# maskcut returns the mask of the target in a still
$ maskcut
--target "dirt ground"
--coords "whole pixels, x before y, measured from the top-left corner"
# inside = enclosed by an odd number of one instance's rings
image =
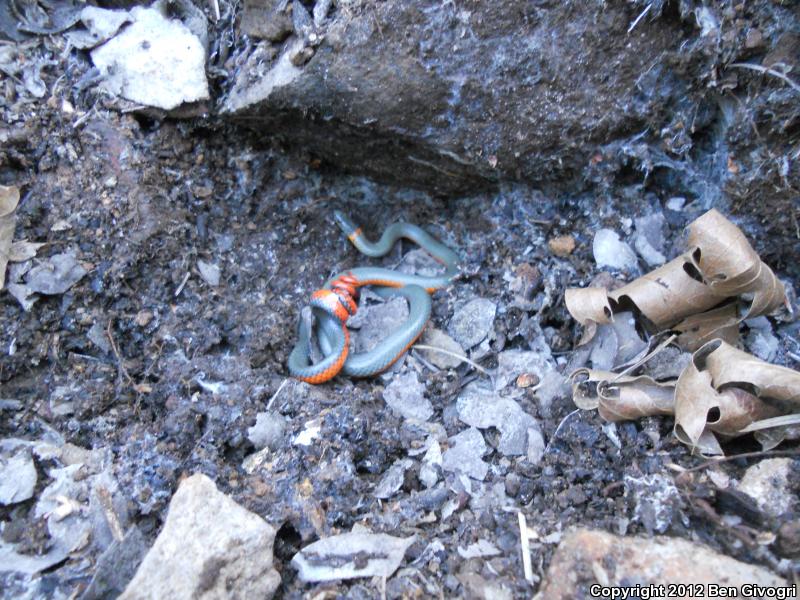
[[[418,535],[405,558],[411,564],[437,539],[444,547],[433,558],[386,581],[386,597],[468,596],[465,572],[499,583],[515,597],[529,597],[536,588],[522,577],[517,510],[543,540],[532,547],[534,573],[542,578],[561,533],[573,525],[590,526],[622,534],[661,533],[698,541],[734,558],[765,566],[789,578],[796,571],[795,552],[763,536],[800,517],[795,509],[778,520],[765,516],[739,496],[719,493],[697,472],[677,476],[674,465],[690,468],[703,463],[672,436],[672,419],[653,417],[609,428],[595,412],[578,412],[567,393],[545,405],[530,388],[516,401],[540,423],[547,449],[538,463],[497,453],[498,432],[487,430],[489,476],[470,497],[449,473],[440,488],[424,489],[413,466],[390,500],[375,499],[373,489],[394,462],[427,436],[427,429],[398,417],[385,403],[382,392],[396,375],[355,381],[342,377],[315,388],[289,379],[286,365],[301,307],[329,276],[353,265],[398,263],[401,249],[380,262],[361,258],[335,226],[330,215],[336,208],[352,215],[372,237],[397,220],[419,224],[458,251],[464,275],[451,287],[434,294],[432,325],[445,331],[456,308],[472,298],[486,298],[498,305],[489,352],[478,362],[495,369],[500,351],[547,346],[563,371],[581,333],[563,305],[563,289],[587,284],[598,272],[591,254],[596,229],[630,230],[630,219],[663,208],[668,199],[627,181],[584,193],[546,192],[515,182],[472,196],[444,198],[335,171],[314,158],[208,117],[180,120],[121,110],[113,99],[88,93],[76,85],[87,64],[52,52],[45,97],[8,99],[3,108],[0,183],[22,189],[15,238],[44,243],[39,258],[73,250],[88,274],[65,293],[39,297],[27,312],[10,293],[0,293],[0,397],[21,403],[0,413],[0,438],[39,439],[54,432],[75,447],[105,450],[110,458],[122,524],[136,524],[150,543],[159,532],[170,497],[181,479],[197,471],[209,475],[225,493],[279,529],[275,545],[276,567],[281,575],[280,597],[297,598],[328,590],[344,598],[376,597],[378,583],[361,580],[314,585],[302,583],[288,561],[299,549],[318,538],[350,530],[356,522],[400,536]],[[47,570],[38,582],[5,574],[2,579],[5,597],[69,597],[91,581],[101,549],[91,546]],[[448,437],[464,429],[453,407],[464,386],[480,376],[468,365],[434,371],[412,356],[404,367],[417,372],[435,411],[429,422],[443,425]],[[742,210],[734,218],[779,276],[796,288],[798,274],[793,247],[771,245],[758,210]],[[246,433],[268,404],[286,419],[286,437],[262,468],[248,474],[241,464],[255,450]],[[14,541],[33,555],[48,548],[48,533],[32,510],[37,495],[27,502],[0,508],[0,520],[22,532]],[[631,479],[650,482],[651,492],[668,480],[677,490],[656,518],[641,514],[641,494],[630,486]],[[681,211],[666,211],[669,250],[678,253],[682,228],[704,211],[691,203]],[[797,325],[788,323],[775,330],[781,346],[776,362],[797,369]],[[479,540],[489,540],[501,553],[489,559],[463,559],[456,550]],[[534,267],[524,305],[507,284],[524,264]],[[318,443],[302,447],[290,441],[314,419],[322,419]],[[576,250],[566,258],[553,255],[546,241],[565,234],[576,241]],[[219,266],[220,285],[210,286],[198,271],[198,260]],[[724,470],[735,479],[754,461],[744,458],[724,463]],[[37,458],[39,492],[48,484],[49,461]],[[732,454],[758,449],[748,440],[725,447]],[[455,499],[456,508],[448,519],[441,519],[442,506]],[[800,491],[800,478],[793,477],[791,490]]]

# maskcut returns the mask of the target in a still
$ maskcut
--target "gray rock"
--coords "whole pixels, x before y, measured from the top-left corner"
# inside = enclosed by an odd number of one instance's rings
[[[256,422],[252,427],[248,428],[248,438],[257,450],[268,448],[274,450],[278,448],[283,440],[286,428],[286,422],[283,416],[276,412],[262,412],[257,414],[256,418]]]
[[[108,337],[107,337],[105,328],[101,322],[95,321],[87,333],[87,338],[105,353],[109,353],[111,350],[111,346]]]
[[[252,37],[266,39],[272,41],[281,41],[290,35],[294,29],[291,17],[285,10],[289,3],[285,0],[244,0],[244,11],[242,19],[242,31]]]
[[[160,598],[189,599],[210,599],[234,597],[247,598],[271,598],[281,579],[273,566],[272,547],[276,530],[257,515],[248,511],[220,492],[209,478],[201,474],[195,474],[183,481],[172,498],[164,527],[120,599],[125,600]]]
[[[771,324],[767,318],[762,316],[752,319],[748,319],[745,323],[750,329],[747,335],[746,340],[747,346],[751,353],[763,360],[769,362],[774,361],[779,349],[780,343],[777,337],[774,335]]]
[[[664,253],[664,240],[663,229],[665,222],[665,218],[662,212],[658,212],[642,217],[635,218],[636,234],[634,245],[637,252],[651,268],[664,264],[666,260]]]
[[[386,338],[388,332],[396,330],[407,320],[409,312],[408,305],[405,299],[399,296],[392,297],[385,302],[381,302],[377,304],[366,304],[365,301],[368,295],[365,294],[357,313],[348,321],[348,325],[358,329],[352,334],[354,351],[358,353],[370,351]]]
[[[423,351],[425,359],[439,368],[446,369],[458,367],[463,361],[459,360],[456,356],[465,356],[464,350],[455,340],[444,332],[438,329],[430,328],[432,329],[426,329],[422,339],[422,343],[429,346],[440,348],[449,352],[451,354],[428,350]]]
[[[465,388],[457,400],[457,406],[460,420],[470,426],[483,429],[494,427],[500,431],[500,437],[498,449],[504,456],[516,456],[526,454],[528,447],[529,430],[539,431],[540,427],[538,421],[528,414],[524,412],[517,402],[509,398],[499,397],[496,392],[481,388],[474,382]]]
[[[673,520],[681,515],[680,511],[683,501],[671,477],[663,474],[650,474],[639,477],[628,475],[624,476],[625,496],[631,498],[634,505],[634,512],[633,517],[643,525],[648,533],[657,532],[662,533],[668,529]]]
[[[134,526],[125,535],[121,540],[114,540],[98,559],[94,575],[89,585],[81,596],[79,600],[103,600],[120,596],[133,577],[147,550],[145,540],[138,528]]]
[[[497,308],[496,303],[484,298],[477,298],[470,301],[456,311],[449,322],[449,333],[464,349],[468,350],[477,345],[487,337],[492,328]]]
[[[450,446],[442,455],[442,469],[449,472],[461,472],[475,479],[481,480],[485,479],[489,466],[480,458],[489,452],[483,437],[478,429],[472,427],[450,438],[449,442]]]
[[[337,4],[337,10],[327,22],[314,58],[301,69],[286,69],[291,48],[272,63],[247,62],[224,102],[224,111],[267,135],[286,130],[288,140],[346,168],[407,185],[450,192],[486,187],[504,175],[523,180],[563,180],[564,174],[582,172],[598,146],[626,136],[654,116],[654,107],[665,101],[662,95],[644,96],[640,90],[642,74],[677,78],[659,58],[682,39],[681,23],[662,19],[645,34],[626,32],[635,15],[629,4],[599,4],[569,1],[533,5],[526,0],[474,3],[466,7],[450,3],[421,4],[394,0],[379,3],[358,1]],[[250,34],[279,37],[290,29],[285,21],[271,34],[253,24],[255,10],[246,11],[243,25]],[[252,0],[247,5],[264,7],[263,24],[270,23],[277,0]],[[660,94],[668,94],[674,87],[659,86]],[[683,99],[683,85],[673,91]]]
[[[300,579],[305,582],[329,581],[361,577],[390,577],[397,569],[402,561],[408,547],[415,541],[416,537],[399,538],[384,534],[376,534],[365,532],[352,532],[325,538],[307,546],[293,557],[291,563],[298,571]]]
[[[595,234],[593,242],[593,254],[596,262],[599,267],[607,266],[615,269],[632,271],[636,269],[638,264],[636,255],[627,243],[621,241],[618,234],[612,230],[608,229],[601,229]]]
[[[0,454],[0,504],[7,505],[18,503],[27,500],[32,497],[37,481],[37,473],[31,453],[30,447],[23,445],[18,446],[4,445]]]
[[[432,488],[438,482],[442,466],[442,456],[441,447],[438,441],[433,441],[423,457],[419,475],[420,480],[426,488]]]
[[[205,73],[205,51],[201,40],[185,25],[177,20],[166,17],[158,3],[151,8],[135,7],[130,12],[133,22],[120,33],[91,52],[92,61],[103,77],[101,85],[108,92],[134,102],[167,110],[171,110],[185,103],[201,101],[209,98],[209,91]]]
[[[773,458],[763,460],[748,468],[737,486],[738,490],[753,498],[761,510],[772,517],[778,517],[794,510],[797,505],[797,500],[789,481],[789,477],[792,467],[792,458]]]
[[[33,293],[39,293],[49,295],[63,294],[85,276],[87,272],[78,262],[74,253],[63,253],[54,255],[28,271],[25,278],[26,287]]]
[[[418,379],[416,373],[410,370],[405,373],[397,376],[387,385],[383,392],[384,400],[394,413],[406,419],[415,419],[421,421],[427,421],[433,414],[433,408],[431,402],[424,397],[425,387]]]
[[[498,366],[495,378],[495,389],[499,391],[516,381],[520,374],[532,374],[538,376],[541,383],[549,372],[555,371],[555,365],[549,354],[531,351],[508,350],[501,352],[498,356]]]
[[[388,499],[400,490],[404,482],[406,471],[413,466],[413,461],[409,459],[401,459],[396,461],[386,472],[374,490],[373,494],[376,498],[383,499]]]

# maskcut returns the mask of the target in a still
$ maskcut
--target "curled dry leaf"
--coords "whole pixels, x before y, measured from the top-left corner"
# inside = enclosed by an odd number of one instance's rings
[[[723,437],[733,437],[749,431],[749,426],[754,422],[775,417],[788,412],[795,412],[800,406],[800,373],[787,368],[769,364],[732,346],[724,341],[718,339],[707,343],[695,352],[690,363],[678,379],[675,394],[675,434],[683,442],[701,449],[699,442],[703,436],[712,432]]]
[[[645,416],[674,414],[674,392],[675,382],[658,382],[648,376],[629,376],[607,371],[584,369],[576,370],[571,376],[573,400],[579,408],[590,410],[596,408],[605,420],[614,422],[640,418]]]
[[[608,292],[603,288],[594,288],[590,287],[581,289],[573,288],[566,290],[564,299],[568,310],[579,323],[585,327],[584,333],[578,344],[579,346],[587,343],[595,336],[598,324],[610,324],[613,320],[613,312],[608,297]]]
[[[609,313],[632,310],[639,315],[643,325],[653,332],[671,328],[679,333],[679,342],[684,349],[695,350],[711,339],[720,338],[732,341],[738,334],[738,325],[742,320],[772,312],[785,303],[785,288],[768,266],[763,263],[742,232],[719,212],[712,209],[689,225],[689,248],[687,252],[657,269],[614,291],[598,290],[567,290],[565,297],[566,306],[575,319],[588,327],[580,343],[584,343],[593,337],[597,324],[607,322],[612,318]]]
[[[20,198],[19,189],[14,186],[4,186],[0,185],[0,289],[4,288],[5,280],[5,274],[10,255],[16,221],[16,209]]]

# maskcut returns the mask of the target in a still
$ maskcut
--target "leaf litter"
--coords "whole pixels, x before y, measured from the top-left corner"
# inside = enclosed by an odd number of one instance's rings
[[[594,368],[579,368],[571,374],[573,400],[580,409],[597,410],[604,419],[614,422],[654,415],[674,415],[676,438],[701,453],[712,455],[724,454],[719,442],[754,431],[765,450],[774,447],[789,435],[800,420],[798,405],[800,398],[800,372],[771,364],[734,347],[740,342],[739,331],[742,321],[771,314],[787,304],[786,288],[755,251],[739,228],[714,208],[688,225],[688,250],[671,261],[617,289],[594,287],[565,290],[565,304],[572,315],[585,329],[578,346],[588,346]],[[669,345],[680,351],[693,353],[679,376],[654,377],[646,366],[643,374],[632,374]],[[653,341],[669,334],[668,340],[642,358],[631,359],[630,353],[620,352],[621,342],[611,343],[607,340],[624,340],[641,356],[643,352],[632,330]]]

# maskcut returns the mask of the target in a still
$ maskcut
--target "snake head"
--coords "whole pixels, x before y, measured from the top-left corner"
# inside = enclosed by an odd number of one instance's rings
[[[359,227],[346,215],[342,212],[337,210],[332,214],[336,223],[339,227],[348,237],[355,232]]]

